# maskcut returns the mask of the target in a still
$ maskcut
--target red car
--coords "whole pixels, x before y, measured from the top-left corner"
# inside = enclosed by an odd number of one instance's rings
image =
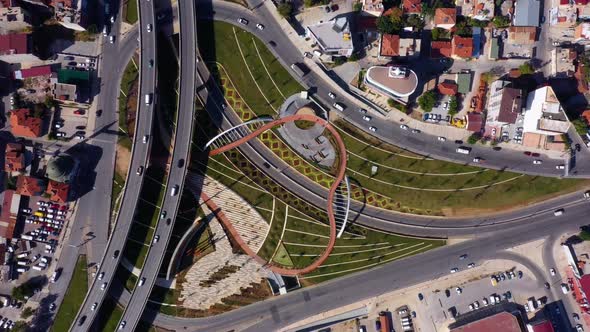
[[[85,110],[79,109],[73,112],[73,113],[77,115],[83,115],[85,114]]]
[[[529,151],[525,151],[524,154],[528,156],[531,156],[532,153]]]
[[[534,157],[538,157],[541,155],[538,153],[532,153],[532,156]]]
[[[59,210],[60,209],[62,211],[67,211],[67,206],[66,205],[60,206]]]

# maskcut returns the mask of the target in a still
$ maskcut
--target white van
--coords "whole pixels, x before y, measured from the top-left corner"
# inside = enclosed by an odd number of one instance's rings
[[[152,94],[150,93],[146,94],[145,95],[145,104],[149,106],[150,104],[151,106],[152,100]]]
[[[458,153],[467,155],[471,152],[471,148],[462,146],[456,149],[457,154]]]
[[[555,211],[554,210],[554,214],[555,216],[559,216],[563,215],[564,211],[564,209],[559,209]]]
[[[333,102],[333,107],[340,111],[343,111],[344,109],[343,105],[339,103],[335,102],[334,104]]]
[[[563,293],[563,294],[567,294],[569,291],[568,286],[564,283],[561,284],[561,289]]]
[[[171,196],[176,196],[178,193],[179,187],[178,185],[174,185],[171,191]]]
[[[144,277],[140,279],[138,286],[139,287],[143,286],[145,284],[146,278]]]

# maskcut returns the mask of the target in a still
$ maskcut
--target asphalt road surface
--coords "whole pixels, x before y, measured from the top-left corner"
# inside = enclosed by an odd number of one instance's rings
[[[172,159],[165,189],[166,193],[162,204],[161,211],[166,211],[171,221],[175,221],[181,198],[187,168],[186,163],[190,150],[192,134],[192,123],[195,112],[195,88],[196,70],[195,66],[196,46],[196,30],[195,9],[193,1],[180,1],[179,5],[180,35],[180,66],[179,103],[178,107],[176,132],[174,136]],[[160,219],[154,233],[154,239],[148,253],[139,280],[145,279],[145,284],[141,286],[137,284],[131,295],[130,300],[119,323],[126,326],[120,330],[127,331],[134,331],[141,317],[156,279],[165,254],[168,242],[174,226],[174,222],[168,223]],[[171,194],[174,187],[178,188],[175,195]],[[160,239],[156,242],[155,236]]]
[[[141,40],[140,47],[140,89],[138,105],[139,110],[136,122],[135,139],[132,150],[132,155],[130,163],[130,171],[128,175],[117,221],[113,230],[100,264],[100,268],[80,309],[73,325],[70,331],[89,331],[107,292],[108,286],[111,282],[122,255],[123,247],[133,220],[143,181],[143,174],[140,176],[135,173],[140,166],[146,167],[151,144],[151,134],[153,118],[153,105],[146,105],[142,97],[148,93],[154,93],[156,84],[156,66],[149,68],[148,63],[150,59],[156,60],[156,40],[155,33],[147,33],[140,31],[139,35]],[[154,21],[154,14],[151,2],[141,2],[140,11],[140,19],[146,16],[148,21]],[[95,310],[90,310],[93,305],[97,306]],[[98,280],[103,273],[102,280]],[[143,142],[145,135],[147,140]],[[107,218],[104,222],[108,222]]]

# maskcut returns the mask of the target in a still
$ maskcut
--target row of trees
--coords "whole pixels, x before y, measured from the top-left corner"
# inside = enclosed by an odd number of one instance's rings
[[[412,27],[416,30],[422,30],[425,25],[425,21],[418,15],[404,15],[402,9],[396,7],[391,9],[389,15],[383,15],[378,18],[376,22],[377,28],[378,31],[385,34],[396,34],[402,31],[404,27]]]

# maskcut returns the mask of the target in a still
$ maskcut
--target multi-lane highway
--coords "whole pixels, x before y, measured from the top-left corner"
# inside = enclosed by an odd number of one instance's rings
[[[131,159],[120,208],[116,223],[109,239],[107,247],[100,262],[100,266],[82,305],[70,330],[75,331],[88,331],[94,320],[107,293],[107,289],[113,278],[121,258],[125,243],[133,220],[143,181],[143,175],[136,174],[135,169],[147,166],[151,144],[151,132],[153,123],[153,101],[148,104],[143,97],[148,94],[154,95],[156,83],[156,68],[148,65],[150,61],[156,61],[156,38],[155,33],[148,33],[140,28],[139,32],[140,40],[140,88],[134,140]],[[155,17],[152,2],[139,2],[139,12],[140,22],[155,22]],[[94,222],[108,223],[110,218],[100,221],[94,219]]]
[[[489,168],[507,170],[534,175],[553,176],[564,176],[564,171],[556,169],[556,166],[565,163],[564,159],[550,159],[543,157],[544,161],[542,165],[533,165],[533,158],[526,156],[520,151],[516,151],[505,148],[497,152],[488,146],[478,145],[471,145],[472,151],[468,156],[456,153],[457,144],[450,140],[439,142],[436,136],[423,133],[416,134],[409,130],[402,129],[398,123],[375,115],[369,124],[362,118],[363,114],[359,113],[357,106],[360,102],[347,93],[335,91],[334,83],[328,81],[323,77],[311,71],[301,79],[305,85],[316,88],[315,95],[327,105],[331,105],[333,101],[328,96],[329,92],[333,91],[337,94],[336,101],[347,106],[340,114],[343,118],[369,133],[385,141],[423,155],[438,159],[481,166],[472,162],[473,158],[477,156],[485,160],[485,167]],[[236,25],[254,34],[267,44],[269,48],[287,69],[292,64],[306,61],[301,52],[291,41],[264,4],[258,0],[251,1],[250,5],[253,10],[245,12],[241,6],[229,2],[204,0],[198,2],[198,11],[199,19],[214,19],[228,22]],[[569,176],[578,177],[590,177],[590,163],[576,163],[574,169],[570,170]],[[241,17],[245,18],[250,22],[247,26],[239,25],[236,20]],[[263,23],[266,29],[260,30],[255,28],[256,23]],[[369,125],[377,127],[377,131],[373,133],[368,130]],[[269,41],[275,42],[276,46],[270,46]],[[372,108],[365,104],[366,109]]]
[[[170,219],[170,223],[160,219],[154,233],[154,239],[146,257],[139,279],[143,285],[137,284],[132,292],[131,297],[119,322],[120,329],[126,331],[134,331],[142,315],[143,311],[159,272],[174,225],[180,202],[187,168],[186,163],[191,147],[193,117],[195,113],[195,91],[196,75],[195,60],[197,52],[196,45],[196,30],[195,9],[193,1],[180,1],[179,5],[180,35],[180,62],[179,99],[175,134],[173,138],[173,152],[167,180],[165,187],[166,193],[160,211],[166,211],[166,218]]]

